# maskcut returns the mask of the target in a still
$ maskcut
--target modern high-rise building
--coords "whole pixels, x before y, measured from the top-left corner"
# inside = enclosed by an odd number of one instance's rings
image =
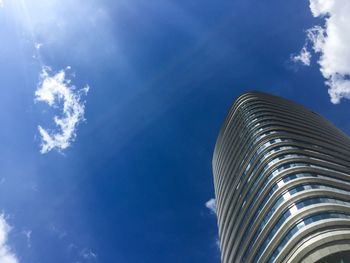
[[[213,166],[221,255],[222,263],[249,263],[253,262],[266,263],[278,262],[293,263],[350,262],[350,139],[327,120],[300,105],[278,97],[262,93],[254,92],[241,95],[232,106],[221,129],[215,148]]]

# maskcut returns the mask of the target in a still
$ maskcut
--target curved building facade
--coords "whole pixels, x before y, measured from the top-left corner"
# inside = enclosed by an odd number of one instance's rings
[[[244,263],[257,262],[262,263],[283,262],[290,263],[329,262],[339,262],[343,259],[349,259],[350,251],[350,139],[327,120],[299,105],[281,98],[261,93],[254,92],[241,95],[232,106],[221,129],[215,148],[213,160],[214,180],[222,263]]]

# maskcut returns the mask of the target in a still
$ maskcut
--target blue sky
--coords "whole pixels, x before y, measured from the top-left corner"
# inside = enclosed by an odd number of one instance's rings
[[[340,23],[350,18],[347,0],[330,1],[230,0],[215,1],[199,0],[188,1],[152,0],[84,0],[59,1],[29,0],[0,0],[0,141],[0,252],[0,261],[6,263],[151,262],[220,263],[215,215],[204,204],[214,197],[211,161],[216,138],[227,111],[235,98],[245,91],[258,90],[285,97],[302,104],[326,117],[346,133],[350,134],[349,110],[350,84],[349,23]]]

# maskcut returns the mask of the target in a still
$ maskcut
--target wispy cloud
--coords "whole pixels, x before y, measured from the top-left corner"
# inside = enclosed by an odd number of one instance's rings
[[[39,50],[42,46],[44,44],[40,43],[36,43],[34,44],[35,48],[35,49]]]
[[[219,238],[217,238],[215,243],[218,249],[220,250],[220,242]]]
[[[318,62],[322,74],[325,79],[325,84],[330,88],[328,90],[332,103],[337,104],[343,99],[350,99],[350,15],[350,2],[346,0],[328,1],[322,0],[310,0],[310,9],[314,17],[323,18],[326,23],[322,26],[317,25],[307,31],[307,39],[299,58],[295,60],[309,62],[311,55],[307,49],[311,47],[312,50],[320,55]],[[306,65],[310,65],[310,63],[303,63]]]
[[[81,257],[87,260],[97,259],[95,258],[97,258],[97,254],[90,249],[85,248],[85,249],[82,250],[80,254],[81,254]]]
[[[22,233],[25,237],[27,242],[27,247],[30,248],[31,246],[31,241],[32,231],[30,230],[23,230]]]
[[[216,199],[212,198],[205,203],[206,208],[208,208],[211,214],[216,216]],[[217,233],[215,236],[215,246],[218,250],[219,252],[220,250],[220,241]]]
[[[299,54],[295,55],[292,55],[291,58],[292,61],[300,63],[306,66],[310,66],[311,54],[307,49],[306,47],[303,47]]]
[[[216,214],[216,200],[213,198],[209,200],[205,203],[205,206],[209,209],[212,214]]]
[[[3,7],[3,2],[4,1],[0,0],[0,8]]]
[[[11,230],[11,228],[7,222],[5,217],[3,213],[0,216],[0,262],[3,263],[17,263],[19,262],[15,254],[12,252],[7,243],[8,235]]]
[[[41,153],[46,153],[56,148],[58,151],[68,148],[75,139],[77,126],[84,119],[85,105],[85,101],[81,98],[89,92],[89,85],[79,90],[78,90],[72,85],[70,80],[66,79],[66,75],[64,69],[55,74],[50,75],[51,71],[49,67],[44,67],[40,75],[40,79],[38,87],[35,93],[35,101],[48,103],[47,104],[52,107],[58,107],[63,104],[61,116],[54,116],[54,122],[56,125],[56,129],[52,130],[45,129],[39,125],[38,129],[42,139],[41,148]]]

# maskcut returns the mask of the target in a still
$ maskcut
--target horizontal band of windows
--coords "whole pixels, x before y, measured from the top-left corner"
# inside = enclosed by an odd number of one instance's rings
[[[240,180],[236,187],[237,190],[239,186],[246,173],[247,173],[251,166],[251,163],[253,163],[257,157],[260,152],[261,152],[271,145],[282,142],[289,142],[300,143],[302,146],[303,142],[305,145],[305,142],[283,138],[277,138],[279,139],[274,139],[270,140],[262,145],[258,148],[257,149],[245,169],[245,171],[241,177],[240,175]],[[318,154],[316,155],[321,155],[327,158],[327,157],[331,158],[333,157],[327,154],[318,152],[315,150],[305,149],[300,147],[296,147],[294,148],[298,148],[308,152]],[[274,152],[274,151],[267,153],[261,157],[260,158],[261,160],[264,159]],[[239,166],[238,170],[242,170],[242,165],[246,163],[245,159],[242,159],[242,160]],[[218,189],[220,189],[221,188],[222,180],[224,178],[221,177],[217,184]],[[311,145],[316,149],[321,148],[316,145]],[[286,149],[288,148],[280,148],[280,150]],[[285,147],[294,147],[289,145]],[[251,172],[254,173],[255,171]]]
[[[286,146],[282,146],[274,148],[273,148],[268,152],[264,154],[260,159],[259,157],[259,162],[255,165],[256,167],[261,163],[267,158],[278,151],[280,151],[290,149],[299,149],[296,147],[290,146],[288,145],[284,145]],[[236,191],[239,187],[241,182],[243,181],[247,174],[251,166],[251,164],[248,164],[248,165],[242,175],[243,176],[240,176],[238,185],[236,187]],[[275,139],[271,141],[270,141],[266,144],[266,148],[267,147],[274,144],[275,143],[286,142],[291,140]],[[258,152],[256,152],[252,158],[252,162],[254,162],[256,159],[258,155]],[[222,181],[221,179],[219,186],[218,184],[218,188],[220,189]],[[257,168],[252,172],[253,174]]]
[[[225,163],[225,160],[229,160],[232,159],[232,153],[228,155],[224,157],[226,158],[221,158],[221,160],[216,160],[222,164],[223,163]],[[250,149],[257,144],[251,143],[249,143],[250,147],[246,151],[246,156],[249,152],[249,149]],[[241,160],[240,166],[246,162],[246,157],[242,158],[240,158]],[[264,137],[269,135],[271,131],[267,131],[269,132],[262,134],[262,137]],[[219,165],[219,163],[216,164],[220,166],[220,168],[217,172],[219,173],[217,174],[221,174],[222,165]],[[319,148],[320,148],[319,146],[315,145],[313,146]],[[334,162],[337,162],[337,159],[332,158],[336,161]],[[305,143],[304,141],[303,143]]]
[[[277,168],[268,176],[260,187],[257,193],[253,195],[253,194],[249,192],[246,196],[249,196],[251,200],[257,200],[259,199],[261,194],[264,190],[265,188],[272,179],[279,176],[279,174],[287,172],[289,170],[293,171],[296,168],[315,168],[320,170],[320,171],[317,172],[321,172],[321,170],[325,170],[324,167],[313,165],[311,165],[307,163],[290,163],[292,164],[288,164],[282,165],[283,166]],[[230,244],[232,240],[231,231],[227,231],[228,227],[228,222],[224,224],[226,225],[220,225],[219,229],[221,229],[222,236],[222,240],[224,240],[223,248],[225,248],[228,244]],[[231,209],[223,209],[222,213],[233,215]],[[226,217],[225,220],[230,220],[230,224],[234,223],[233,222],[231,217]],[[333,170],[328,170],[336,174],[342,174],[338,172]],[[229,253],[229,251],[224,249],[223,249],[224,253],[224,254]],[[332,178],[332,176],[328,176],[327,174],[326,178]],[[231,204],[237,202],[233,201],[232,200]],[[229,237],[226,237],[226,236],[228,232]],[[346,176],[349,177],[349,175]]]
[[[279,174],[283,171],[290,168],[303,167],[313,167],[334,172],[341,173],[349,177],[349,175],[345,174],[338,170],[332,169],[327,168],[323,166],[299,161],[300,162],[293,162],[292,158],[304,157],[306,156],[294,154],[286,154],[288,155],[281,156],[267,164],[255,179],[253,184],[254,185],[250,186],[252,183],[249,182],[250,178],[248,180],[242,187],[242,189],[246,189],[249,188],[248,193],[245,194],[246,198],[247,197],[251,196],[251,194],[256,188],[261,178],[266,178],[267,174],[264,173],[273,165],[279,161],[286,159],[291,162],[289,163],[282,163],[280,167],[276,167],[273,171],[270,172],[267,178],[267,180],[265,179],[264,183],[259,189],[258,195],[259,195],[263,188],[271,179]],[[315,160],[315,159],[307,157],[306,158],[309,160]],[[242,192],[239,196],[240,199],[242,195]],[[244,198],[242,203],[247,200]],[[224,201],[227,198],[223,198]]]
[[[277,167],[273,170],[270,173],[263,183],[259,188],[258,192],[253,196],[252,193],[254,189],[255,191],[257,184],[256,180],[255,183],[249,190],[245,195],[244,200],[242,204],[247,201],[247,198],[258,200],[262,192],[265,188],[268,183],[275,177],[289,169],[301,168],[303,167],[307,168],[310,167],[315,168],[321,170],[325,170],[330,171],[333,173],[343,174],[336,170],[328,169],[322,166],[315,165],[308,163],[286,163],[288,164],[283,164],[279,167]],[[226,236],[227,231],[225,231],[228,223],[229,217],[225,217],[225,214],[232,214],[234,207],[229,208],[231,209],[226,209],[222,207],[218,214],[220,216],[218,224],[222,226],[223,236]],[[222,198],[223,202],[236,206],[237,201],[231,200],[233,197],[233,192],[229,198]],[[249,186],[246,183],[244,187]],[[220,220],[221,217],[224,221]],[[348,174],[344,174],[348,177]],[[261,173],[259,176],[262,177]],[[238,197],[240,198],[242,194]]]
[[[335,218],[344,219],[350,219],[350,215],[344,213],[326,212],[328,213],[323,213],[317,214],[304,218],[288,231],[278,245],[271,255],[268,261],[268,263],[273,263],[278,255],[283,249],[290,239],[294,236],[302,229],[308,225],[323,220]]]
[[[273,130],[275,131],[266,131],[268,132],[262,134],[257,138],[256,138],[254,142],[250,143],[251,147],[252,146],[256,145],[256,142],[262,138],[263,138],[271,134],[271,132],[273,133],[272,134],[277,132],[277,130]],[[329,141],[329,137],[326,138],[328,138],[327,141],[328,143]],[[339,144],[343,146],[344,146],[343,142],[342,144]],[[340,140],[334,140],[336,142]],[[295,130],[294,128],[294,132],[295,134]],[[220,163],[222,161],[221,159]],[[245,159],[244,157],[243,159]]]
[[[254,175],[259,167],[257,166],[260,164],[264,162],[267,158],[275,153],[276,153],[283,150],[290,150],[295,149],[297,152],[310,153],[313,155],[311,156],[308,156],[304,154],[299,154],[300,157],[304,156],[307,158],[314,159],[312,160],[317,160],[334,165],[334,163],[326,160],[322,158],[318,158],[312,157],[315,155],[319,155],[319,153],[315,151],[312,151],[298,147],[289,145],[283,145],[285,146],[281,146],[273,148],[262,156],[260,157],[258,162],[254,165],[255,167],[250,173],[249,170],[252,166],[249,162],[249,165],[248,165],[240,178],[239,184],[237,185],[236,190],[238,190],[240,184],[249,172],[249,174]],[[263,169],[265,170],[270,166],[271,166],[276,162],[275,160],[277,159],[275,159],[267,163],[268,167]],[[342,165],[338,165],[344,168],[345,169],[346,167]],[[270,162],[273,162],[272,165]]]
[[[263,189],[272,178],[275,177],[283,171],[290,168],[303,167],[312,167],[337,173],[345,175],[350,179],[349,174],[342,173],[341,171],[330,169],[326,167],[319,165],[312,164],[312,163],[299,162],[297,163],[291,163],[283,164],[279,167],[277,167],[272,171],[268,175],[263,173],[267,170],[267,168],[262,171],[254,181],[254,183],[252,187],[251,187],[246,195],[247,196],[249,196],[256,187],[262,177],[265,177],[264,183],[259,187],[258,195],[261,195],[260,194]]]
[[[291,146],[285,145],[286,146],[275,147],[277,148],[272,148],[269,152],[265,153],[264,157],[260,158],[258,163],[263,162],[263,160],[272,154],[278,151],[280,151],[290,149],[298,149],[296,148]],[[285,141],[280,139],[279,139],[275,139],[270,141],[265,145],[269,146],[274,144],[275,143],[279,143]],[[242,176],[240,176],[239,182],[237,186],[236,187],[236,191],[240,185],[241,181],[244,179],[245,175],[244,173]],[[227,184],[226,185],[226,190],[233,183],[234,178],[231,178],[230,182]],[[225,192],[225,189],[221,189],[223,190],[218,191],[217,195],[220,196]],[[222,202],[221,202],[217,204],[220,206]],[[217,189],[220,189],[220,186],[218,186]],[[219,200],[223,200],[225,199],[221,199]]]
[[[302,154],[297,154],[291,153],[293,154],[287,154],[279,156],[278,157],[273,159],[266,164],[265,165],[257,178],[255,178],[253,187],[257,184],[260,178],[261,178],[265,171],[266,171],[275,164],[282,160],[292,158],[300,158],[308,160],[313,160],[317,161],[334,166],[338,166],[330,162],[329,161],[318,158],[313,157]],[[249,183],[255,173],[253,172],[252,172],[249,177],[247,181],[247,183]],[[337,168],[341,169],[343,168],[345,170],[346,167],[340,167],[339,166]],[[343,172],[340,170],[336,169],[336,171]],[[311,162],[310,165],[312,164]]]
[[[272,195],[285,184],[294,180],[302,178],[308,178],[317,177],[317,175],[316,174],[306,173],[299,173],[295,174],[290,174],[283,178],[277,183],[276,182],[260,204],[253,216],[252,216],[251,212],[253,207],[255,203],[254,202],[250,204],[248,208],[244,211],[243,218],[239,219],[235,222],[239,221],[239,223],[236,228],[237,229],[241,229],[243,226],[243,224],[247,224],[249,227],[247,231],[245,229],[244,233],[245,233],[241,239],[240,244],[245,239],[246,235],[247,232],[250,231],[251,226],[250,225],[247,220],[249,215],[253,219],[257,218],[258,215],[261,211]],[[232,235],[232,231],[229,231],[230,235],[229,233],[228,239]],[[238,238],[240,237],[236,237],[236,243]],[[242,211],[243,204],[240,211]]]
[[[219,183],[219,188],[222,182],[223,177],[221,177],[221,178],[218,183]],[[240,164],[241,167],[244,162],[245,164],[245,159],[242,159],[241,163]],[[232,159],[232,156],[227,156],[229,157],[225,158],[226,159]],[[221,174],[221,171],[218,171],[218,174]],[[222,170],[223,174],[225,174],[224,170],[223,172]],[[227,169],[228,169],[227,165],[226,168]],[[228,165],[231,166],[231,164]],[[266,147],[268,147],[267,145]],[[252,145],[253,147],[253,144]]]
[[[299,108],[291,105],[286,105],[285,102],[282,103],[276,107],[276,101],[272,104],[264,100],[259,99],[255,98],[250,102],[251,98],[245,98],[245,103],[243,103],[243,101],[239,103],[238,102],[234,104],[230,110],[228,115],[222,128],[220,133],[221,135],[229,124],[230,124],[231,120],[238,116],[234,116],[234,112],[238,113],[235,115],[241,115],[243,114],[239,111],[245,112],[247,108],[251,105],[253,105],[258,101],[261,105],[265,105],[264,108],[265,109],[269,107],[272,107],[277,110],[277,113],[282,111],[286,113],[287,114],[291,112],[292,110],[293,114],[297,113],[295,109],[302,109],[297,111],[303,116],[304,119],[306,114],[309,118],[309,120],[314,119],[317,123],[321,122],[326,126],[331,129],[335,131],[335,132],[344,136],[345,135],[341,132],[331,124],[318,115],[313,113],[302,107]],[[282,110],[283,107],[286,110]],[[265,103],[260,103],[263,102]]]
[[[281,178],[278,182],[274,183],[268,193],[264,195],[263,201],[261,202],[253,215],[251,213],[252,209],[256,202],[251,202],[249,206],[245,211],[242,207],[240,211],[244,211],[243,218],[239,218],[235,221],[231,220],[229,225],[225,229],[231,229],[234,222],[237,224],[239,221],[238,225],[234,226],[234,229],[223,233],[223,238],[230,241],[224,242],[223,247],[224,248],[229,244],[233,235],[235,236],[235,242],[240,242],[239,247],[241,247],[242,243],[245,239],[248,233],[251,229],[251,223],[249,223],[251,219],[256,219],[261,211],[265,209],[262,208],[268,203],[271,196],[279,189],[285,185],[297,179],[306,178],[318,178],[322,180],[324,185],[325,185],[324,189],[334,189],[334,191],[341,193],[348,193],[348,191],[340,189],[345,187],[349,188],[349,182],[340,179],[336,179],[332,177],[314,173],[297,173],[293,174],[288,174],[284,177]],[[243,237],[235,235],[237,229],[243,232]],[[340,187],[338,188],[332,184],[336,184]],[[260,194],[259,197],[253,199],[255,200],[259,200]],[[228,232],[228,236],[224,235]],[[248,230],[246,229],[248,226]]]
[[[292,124],[296,122],[299,128],[303,130],[307,129],[307,131],[311,129],[324,134],[328,137],[334,138],[341,141],[344,140],[348,141],[346,136],[333,126],[328,125],[324,122],[320,127],[320,120],[312,121],[311,119],[305,118],[305,112],[302,116],[298,117],[294,113],[292,114],[289,112],[282,112],[278,110],[270,111],[261,111],[258,115],[257,113],[255,118],[251,118],[251,115],[247,119],[247,124],[246,128],[250,130],[254,130],[254,128],[257,124],[267,122],[265,121],[274,122],[277,126],[285,124],[288,125],[288,123]]]
[[[253,262],[258,262],[258,260],[267,246],[280,228],[285,222],[287,219],[295,214],[300,210],[305,207],[311,206],[311,205],[324,203],[325,204],[338,204],[348,206],[350,207],[350,202],[338,199],[332,198],[323,197],[320,197],[316,198],[312,198],[299,201],[294,204],[286,211],[280,216],[278,221],[277,222],[269,232],[263,243],[261,245],[257,253],[254,258]],[[250,249],[246,250],[245,255],[243,258],[243,262],[245,262],[245,260],[249,251],[249,250]],[[254,238],[253,242],[255,243],[258,240]]]
[[[345,190],[340,189],[335,187],[331,187],[326,185],[314,184],[305,184],[303,185],[298,185],[282,193],[282,197],[281,195],[274,203],[270,209],[266,212],[265,216],[253,238],[253,239],[257,238],[257,237],[268,222],[277,209],[284,201],[288,200],[292,196],[299,192],[305,191],[306,190],[317,189],[321,189],[333,191],[338,193],[350,195],[350,192]],[[259,216],[260,212],[264,209],[262,209],[266,204],[268,200],[269,199],[265,199],[263,203],[259,206],[258,210],[254,213],[253,220],[256,220]],[[245,231],[240,244],[244,241],[247,236],[249,235],[253,225],[256,223],[254,221],[249,223],[249,228]]]
[[[268,203],[271,196],[279,189],[288,183],[296,179],[303,178],[319,178],[324,180],[328,180],[331,179],[329,176],[325,176],[317,174],[307,173],[298,173],[300,174],[295,174],[289,175],[283,178],[273,185],[269,192],[266,194],[263,200],[260,204],[251,218],[257,218],[257,217],[263,209],[264,206]],[[245,210],[243,218],[240,220],[240,227],[243,222],[246,223],[248,222],[246,220],[248,215],[251,215],[251,211],[254,204],[255,203],[251,203],[249,207]],[[349,191],[343,190],[339,188],[328,186],[330,185],[326,185],[325,184],[324,189],[336,189],[334,190],[340,193],[350,193]],[[343,184],[347,184],[349,188],[349,183],[344,181],[333,179],[332,179],[332,183],[337,182]],[[245,202],[241,207],[241,211],[243,210]],[[308,188],[311,189],[317,189],[317,187],[313,188]],[[305,189],[307,189],[307,186],[305,186]]]
[[[252,239],[252,240],[256,240],[265,226],[269,221],[274,213],[281,204],[297,193],[307,190],[315,189],[319,189],[328,190],[340,193],[349,195],[350,193],[349,191],[345,191],[334,187],[331,187],[323,185],[299,185],[295,187],[284,192],[282,196],[281,196],[275,201],[273,205],[266,214],[264,218],[260,224]],[[244,234],[243,238],[246,238],[249,233],[250,235],[250,231],[252,227],[252,223],[248,230]],[[255,218],[257,217],[259,213],[257,213]]]

